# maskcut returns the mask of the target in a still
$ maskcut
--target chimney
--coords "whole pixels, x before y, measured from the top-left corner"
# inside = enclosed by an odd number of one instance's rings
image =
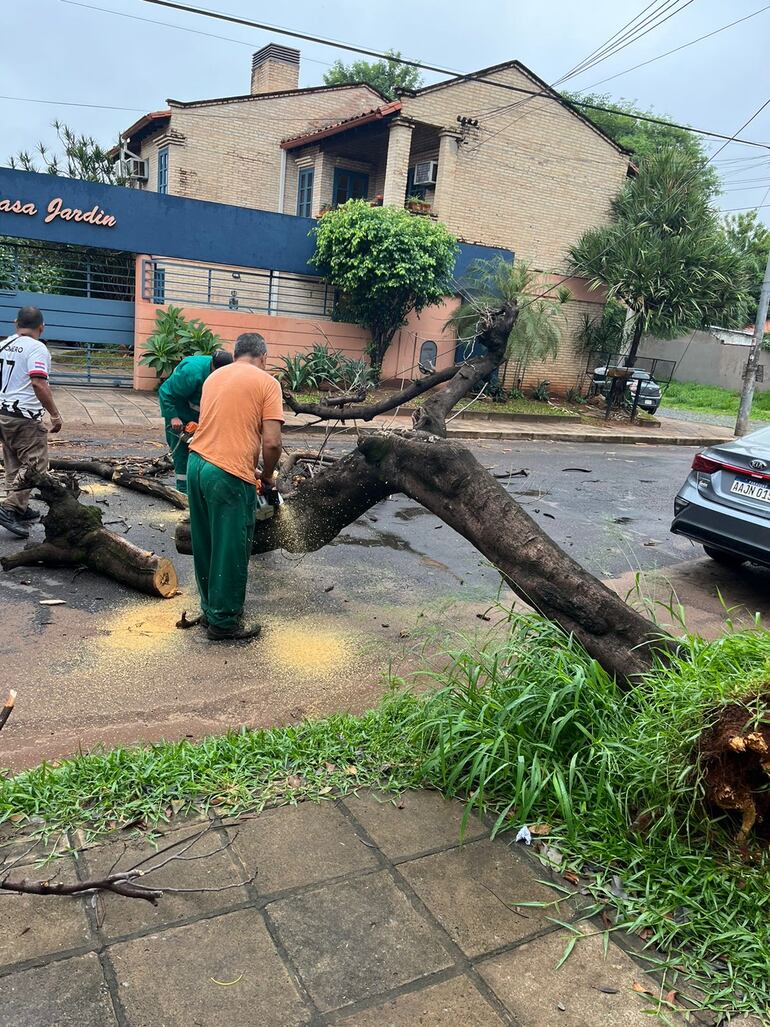
[[[300,54],[299,50],[274,43],[270,43],[254,54],[252,60],[251,95],[288,90],[298,89]]]

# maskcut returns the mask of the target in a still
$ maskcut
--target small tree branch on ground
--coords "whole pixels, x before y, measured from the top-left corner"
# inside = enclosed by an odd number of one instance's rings
[[[130,898],[142,899],[154,905],[166,894],[194,894],[218,892],[239,888],[254,881],[256,874],[244,881],[212,888],[191,888],[151,884],[145,881],[151,874],[174,863],[183,863],[191,860],[210,858],[229,848],[236,836],[231,837],[216,848],[209,852],[187,855],[202,839],[212,833],[214,827],[210,825],[190,838],[175,841],[133,864],[130,868],[117,872],[113,871],[104,876],[73,882],[60,882],[50,879],[32,881],[26,878],[11,880],[8,875],[19,863],[19,858],[6,867],[0,867],[0,890],[19,894],[72,896],[105,892],[110,892]]]

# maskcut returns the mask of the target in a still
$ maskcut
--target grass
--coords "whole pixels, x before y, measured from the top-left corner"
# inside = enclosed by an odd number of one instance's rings
[[[476,400],[466,407],[467,401],[459,403],[453,413],[460,409],[464,409],[469,415],[474,412],[536,415],[547,417],[560,417],[573,416],[573,412],[560,406],[525,398],[520,399],[512,399],[502,403],[497,403],[486,400]],[[294,396],[299,403],[318,403],[324,398],[320,393],[301,393]],[[402,410],[410,410],[422,405],[428,397],[424,395],[416,398],[404,406]],[[373,403],[387,397],[390,393],[383,390],[373,392],[367,402]]]
[[[691,411],[696,413],[723,414],[737,417],[740,397],[739,392],[715,386],[708,386],[695,383],[672,381],[663,392],[662,406]],[[752,408],[752,417],[759,420],[770,420],[770,392],[762,392],[756,391]]]
[[[622,695],[602,668],[552,624],[529,615],[515,620],[503,638],[480,648],[461,640],[443,673],[423,673],[421,683],[433,686],[428,693],[413,694],[394,685],[378,708],[362,716],[338,715],[293,727],[235,733],[194,743],[186,741],[84,754],[0,780],[0,819],[20,823],[41,817],[47,830],[78,826],[92,832],[168,819],[172,814],[211,808],[226,816],[305,798],[321,800],[363,785],[395,790],[426,784],[494,816],[496,832],[538,822],[550,825],[547,844],[563,855],[562,869],[574,870],[593,897],[591,910],[613,910],[616,925],[645,938],[651,967],[665,970],[666,985],[706,1008],[762,1013],[770,1006],[770,858],[766,850],[740,854],[732,844],[736,825],[714,819],[703,811],[701,786],[692,762],[695,739],[723,702],[752,693],[759,697],[770,675],[770,632],[730,632],[715,642],[683,638],[681,656],[668,666],[656,666],[633,691]]]
[[[55,764],[44,764],[12,777],[0,778],[0,822],[44,822],[46,830],[79,827],[93,835],[127,825],[163,822],[172,815],[212,809],[229,816],[268,805],[317,798],[373,783],[390,790],[412,786],[417,781],[415,756],[403,734],[403,725],[419,702],[407,694],[388,696],[378,708],[362,716],[339,715],[294,726],[258,731],[243,731],[208,738],[198,743],[182,741],[108,750],[79,755]]]

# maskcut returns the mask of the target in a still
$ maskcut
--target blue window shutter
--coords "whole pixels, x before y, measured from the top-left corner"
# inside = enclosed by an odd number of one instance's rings
[[[347,170],[342,168],[335,168],[334,174],[332,203],[335,207],[343,204],[353,198],[368,198],[369,176],[365,173]]]
[[[164,147],[158,151],[157,176],[157,191],[160,193],[168,193],[168,148]]]
[[[314,168],[301,168],[298,177],[297,200],[297,216],[304,217],[312,217]]]

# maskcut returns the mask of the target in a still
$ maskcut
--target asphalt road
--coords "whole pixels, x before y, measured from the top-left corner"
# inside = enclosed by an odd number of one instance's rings
[[[197,611],[191,558],[175,554],[172,531],[180,514],[161,503],[102,482],[85,483],[85,501],[100,504],[106,525],[143,547],[174,558],[183,594],[166,602],[140,596],[90,572],[33,567],[0,574],[3,627],[0,644],[3,683],[18,689],[18,707],[2,734],[0,764],[19,767],[94,746],[216,733],[242,724],[265,726],[338,710],[362,710],[378,701],[387,672],[407,676],[419,666],[439,666],[443,649],[457,643],[456,633],[483,637],[495,624],[480,618],[498,598],[512,602],[498,575],[465,540],[425,510],[400,495],[380,504],[320,552],[298,556],[274,553],[253,559],[246,606],[263,623],[263,635],[253,645],[209,644],[201,632],[175,629],[181,610]],[[475,443],[476,455],[493,473],[511,475],[500,480],[552,537],[591,572],[604,579],[639,570],[670,568],[702,554],[687,541],[668,534],[673,497],[688,469],[694,451],[677,447],[623,446],[603,451],[596,445]],[[145,449],[143,440],[96,448],[85,440],[78,453]],[[0,530],[0,556],[18,549],[20,543]],[[66,606],[40,606],[42,599],[65,599]],[[317,443],[317,437],[294,442],[300,449]],[[767,594],[767,577],[756,583],[757,593]],[[693,587],[697,591],[705,580],[700,570]]]

